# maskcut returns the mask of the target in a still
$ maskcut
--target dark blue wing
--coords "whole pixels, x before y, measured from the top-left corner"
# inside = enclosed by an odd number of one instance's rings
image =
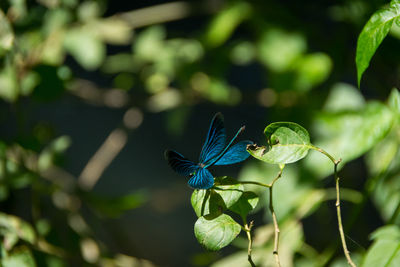
[[[247,145],[252,144],[254,143],[251,141],[245,140],[247,141],[242,141],[232,146],[214,165],[227,165],[237,163],[243,161],[248,158],[250,154],[247,151]]]
[[[207,189],[211,188],[214,184],[214,179],[211,173],[205,168],[199,168],[199,169],[195,174],[188,182],[189,186],[195,189]]]
[[[210,125],[206,140],[202,148],[198,162],[206,164],[210,160],[217,156],[217,155],[221,153],[225,146],[226,142],[226,133],[223,122],[223,117],[221,113],[217,113],[213,118]]]
[[[176,151],[168,150],[166,151],[165,152],[165,156],[169,164],[172,168],[175,171],[180,174],[184,176],[189,176],[197,171],[200,167],[191,161],[187,159],[182,155]]]

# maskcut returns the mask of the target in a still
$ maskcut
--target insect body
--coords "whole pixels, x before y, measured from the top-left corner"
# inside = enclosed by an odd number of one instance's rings
[[[191,177],[188,183],[190,187],[197,189],[206,189],[211,188],[214,184],[214,180],[213,175],[209,172],[207,168],[214,165],[229,165],[243,161],[249,157],[249,154],[246,149],[248,144],[249,145],[253,144],[253,142],[248,140],[239,142],[232,146],[233,143],[239,134],[244,130],[244,126],[240,128],[236,134],[228,144],[226,144],[226,132],[223,123],[223,117],[221,113],[217,113],[213,118],[204,144],[201,151],[198,165],[192,162],[176,151],[168,150],[165,152],[165,156],[173,170],[182,175]]]

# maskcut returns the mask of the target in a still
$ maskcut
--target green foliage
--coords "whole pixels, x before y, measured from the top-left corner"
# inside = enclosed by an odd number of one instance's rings
[[[341,111],[321,113],[316,117],[313,128],[317,131],[315,146],[322,147],[335,157],[341,157],[344,163],[348,162],[360,156],[368,151],[387,135],[393,124],[393,114],[389,108],[382,103],[374,102],[369,102],[363,108],[356,111]],[[318,153],[311,153],[309,158],[307,158],[306,163],[307,167],[318,176],[322,178],[328,175],[332,172],[330,165],[330,161]]]
[[[195,235],[200,244],[201,244],[206,248],[211,251],[218,250],[230,244],[234,240],[241,230],[241,226],[232,219],[229,215],[224,214],[218,215],[210,214],[200,217],[196,222],[194,228]]]
[[[203,190],[194,190],[191,199],[192,206],[194,209],[198,217],[210,214],[218,213],[230,208],[239,200],[243,192],[243,186],[233,179],[228,177],[216,177],[215,180],[215,187],[211,191]]]
[[[248,213],[254,209],[255,209],[259,201],[259,197],[255,193],[250,191],[245,191],[241,196],[238,201],[233,204],[229,209],[234,212],[240,215],[244,219],[245,219]]]
[[[295,162],[305,157],[312,146],[310,142],[310,138],[308,132],[301,126],[295,123],[287,122],[277,122],[269,125],[265,128],[264,133],[266,136],[269,147],[265,147],[249,146],[248,151],[253,157],[272,164],[286,164]]]
[[[130,134],[145,121],[146,127],[158,126],[156,133],[166,136],[163,130],[177,138],[192,131],[187,130],[199,116],[228,108],[231,114],[241,109],[238,119],[248,123],[248,129],[275,121],[294,121],[270,123],[265,129],[266,138],[259,141],[256,133],[246,130],[246,138],[260,143],[247,149],[253,157],[245,162],[236,179],[227,176],[215,177],[215,186],[209,190],[193,190],[191,203],[196,215],[195,236],[206,249],[216,251],[232,244],[233,250],[208,254],[199,264],[215,266],[248,266],[248,236],[252,241],[252,257],[257,266],[270,266],[274,261],[274,223],[270,207],[272,202],[280,229],[279,250],[282,266],[343,266],[347,264],[336,242],[337,228],[326,228],[326,221],[334,222],[336,192],[329,175],[334,173],[332,159],[343,159],[339,165],[342,186],[340,194],[344,206],[343,223],[347,226],[346,235],[361,245],[348,244],[353,259],[361,266],[395,266],[399,259],[400,188],[400,93],[396,87],[399,65],[400,1],[394,0],[378,9],[382,1],[305,2],[294,7],[280,1],[214,1],[210,6],[207,0],[193,4],[188,0],[124,11],[122,4],[111,1],[41,0],[5,0],[0,2],[0,119],[2,127],[0,139],[0,235],[2,242],[1,266],[65,266],[69,264],[80,266],[153,266],[149,261],[135,258],[137,251],[162,265],[187,266],[191,255],[174,256],[173,250],[190,241],[178,237],[176,232],[190,239],[180,226],[190,220],[183,211],[184,204],[181,186],[170,186],[175,180],[167,178],[159,158],[153,154],[162,139],[140,131]],[[141,180],[149,188],[162,185],[163,189],[121,188],[118,181],[112,187],[88,189],[82,185],[88,172],[93,180],[111,178]],[[352,84],[354,49],[358,86],[378,48],[390,34],[375,63],[377,71],[370,73],[365,85],[366,98]],[[81,143],[95,144],[92,132],[81,125],[95,127],[96,138],[105,138],[104,146],[76,155]],[[106,169],[116,156],[121,164],[132,163],[132,173],[122,174],[114,168]],[[143,145],[139,158],[123,158],[133,150],[129,144],[132,140]],[[148,217],[160,219],[170,231],[153,229]],[[372,245],[361,237],[369,235],[370,229],[377,229],[372,235]],[[146,173],[137,170],[136,165],[145,161]],[[118,137],[104,134],[115,126]],[[357,48],[349,46],[359,33]],[[108,118],[110,114],[121,117],[119,122]],[[133,256],[119,254],[116,248],[120,248]],[[333,158],[327,158],[319,148],[323,148]],[[126,7],[143,5],[132,1]],[[154,247],[154,234],[160,239]]]
[[[31,252],[28,248],[22,246],[20,247],[15,249],[13,252],[1,259],[1,262],[2,266],[7,267],[33,267],[37,266]]]
[[[31,225],[22,220],[18,217],[10,215],[4,213],[0,213],[0,227],[1,233],[4,238],[4,248],[7,250],[11,250],[17,243],[19,239],[20,239],[29,243],[32,244],[36,241],[36,235]]]
[[[361,266],[365,267],[380,266],[396,266],[400,260],[400,230],[398,226],[392,225],[388,225],[378,229],[371,234],[371,238],[373,242],[367,253]]]
[[[357,77],[359,87],[360,85],[361,78],[364,72],[368,67],[372,57],[379,46],[383,40],[389,32],[394,22],[400,25],[400,2],[397,0],[392,0],[389,6],[375,12],[371,17],[364,27],[358,38],[356,55]]]

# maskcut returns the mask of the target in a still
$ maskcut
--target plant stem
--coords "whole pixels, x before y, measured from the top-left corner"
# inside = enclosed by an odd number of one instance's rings
[[[238,183],[243,184],[252,184],[261,186],[269,188],[272,186],[270,184],[266,184],[254,181],[241,181]]]
[[[341,217],[340,200],[340,192],[339,181],[340,179],[337,173],[337,166],[341,161],[341,159],[337,160],[339,161],[335,161],[334,166],[334,174],[336,182],[336,187],[337,195],[336,206],[337,210],[338,224],[340,235],[345,256],[349,265],[353,267],[356,267],[350,256],[350,254],[347,248],[347,246],[343,229],[342,221]]]
[[[280,231],[277,220],[273,205],[273,186],[276,181],[280,178],[282,174],[283,168],[282,168],[275,179],[271,182],[271,184],[269,188],[270,194],[270,199],[269,208],[271,212],[272,217],[274,226],[274,248],[273,253],[277,267],[281,267],[278,249],[279,245],[279,237]]]
[[[248,246],[248,260],[250,264],[252,267],[256,267],[256,266],[252,259],[251,255],[252,247],[252,243],[251,230],[253,226],[253,221],[251,221],[249,225],[247,223],[245,219],[244,220],[244,230],[246,231],[247,237],[249,241]]]
[[[338,226],[342,244],[343,250],[346,258],[349,265],[353,267],[356,267],[350,256],[350,252],[348,251],[344,233],[341,215],[340,200],[340,192],[339,181],[340,179],[338,175],[337,168],[338,164],[342,161],[341,159],[337,160],[336,160],[328,153],[322,149],[314,146],[311,148],[317,151],[318,151],[326,156],[333,162],[334,166],[334,174],[336,186],[336,206],[338,222]]]
[[[270,187],[270,203],[269,207],[272,215],[274,227],[274,247],[273,254],[275,259],[276,265],[276,266],[281,267],[280,262],[278,250],[279,242],[279,237],[280,231],[277,220],[275,212],[273,206],[273,187]]]

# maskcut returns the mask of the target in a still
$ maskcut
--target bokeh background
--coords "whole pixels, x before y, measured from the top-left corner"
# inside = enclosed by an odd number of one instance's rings
[[[174,149],[195,161],[198,157],[212,117],[216,112],[223,112],[228,136],[232,136],[244,124],[247,130],[238,138],[265,144],[263,129],[273,121],[297,122],[309,130],[312,141],[343,161],[341,173],[343,213],[349,248],[359,263],[371,244],[370,233],[384,224],[400,222],[399,126],[387,101],[393,86],[399,88],[400,60],[399,45],[400,27],[395,25],[377,52],[363,78],[360,89],[356,88],[355,50],[358,35],[373,12],[387,2],[378,0],[302,1],[238,1],[219,0],[187,1],[156,1],[0,0],[0,233],[2,237],[2,265],[7,266],[185,266],[247,266],[246,241],[244,234],[229,247],[217,252],[207,252],[196,242],[192,227],[197,218],[190,205],[191,189],[186,185],[187,179],[171,171],[164,158],[164,149]],[[287,171],[276,185],[275,208],[282,231],[281,254],[283,266],[345,266],[337,231],[334,184],[331,164],[314,153],[305,159],[287,167]],[[252,217],[255,224],[255,260],[261,266],[272,266],[271,222],[265,192],[253,189],[263,197]],[[244,163],[212,169],[213,174],[267,182],[278,172],[275,166],[260,163],[250,158]]]

